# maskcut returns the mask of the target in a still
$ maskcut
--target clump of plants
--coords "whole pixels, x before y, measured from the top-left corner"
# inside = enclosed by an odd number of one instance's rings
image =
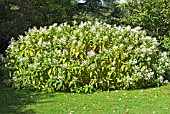
[[[161,85],[168,82],[163,78],[165,72],[170,66],[170,61],[167,56],[167,52],[159,52],[158,49],[159,44],[157,40],[146,35],[146,32],[141,30],[140,27],[132,28],[129,26],[125,27],[117,26],[112,26],[108,24],[100,22],[90,23],[92,22],[83,22],[77,25],[75,21],[72,27],[66,23],[64,23],[58,26],[55,24],[51,26],[38,29],[35,27],[29,30],[26,34],[26,36],[19,36],[19,40],[16,41],[12,40],[6,52],[7,56],[5,64],[10,80],[11,78],[12,86],[18,89],[22,89],[46,91],[50,92],[53,91],[82,92],[91,92],[97,89],[107,90],[116,89],[135,89],[149,86],[150,85]]]

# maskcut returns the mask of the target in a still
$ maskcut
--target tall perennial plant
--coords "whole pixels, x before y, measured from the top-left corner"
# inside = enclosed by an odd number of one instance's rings
[[[161,85],[168,82],[163,79],[165,71],[170,68],[170,61],[167,56],[166,52],[160,53],[158,49],[159,44],[157,40],[146,35],[146,31],[142,31],[140,27],[132,28],[129,26],[125,27],[117,26],[112,26],[108,24],[100,22],[90,23],[92,22],[83,22],[78,25],[75,21],[73,26],[71,26],[66,23],[59,25],[55,24],[51,26],[38,29],[35,27],[29,30],[26,34],[26,36],[19,36],[19,40],[17,41],[12,40],[6,52],[7,54],[7,58],[5,62],[5,66],[8,70],[8,74],[12,82],[13,87],[20,89],[27,89],[45,91],[51,92],[52,91],[84,92],[91,92],[97,89],[107,90],[114,89],[135,89],[149,86],[150,85]]]

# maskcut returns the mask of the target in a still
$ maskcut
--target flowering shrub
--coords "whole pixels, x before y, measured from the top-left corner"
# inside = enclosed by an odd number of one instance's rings
[[[77,26],[76,21],[73,26],[64,23],[58,26],[55,24],[51,26],[38,29],[35,27],[27,32],[25,36],[19,36],[19,40],[17,41],[12,40],[7,50],[7,58],[5,66],[9,69],[9,77],[11,78],[13,86],[18,89],[26,89],[46,91],[50,92],[53,91],[85,92],[91,92],[97,89],[107,90],[114,89],[134,89],[143,87],[154,84],[162,84],[166,82],[163,78],[165,70],[170,69],[170,61],[167,56],[166,51],[162,53],[158,52],[158,44],[157,40],[146,35],[145,31],[140,30],[140,27],[132,28],[129,26],[125,27],[117,26],[112,26],[105,23],[97,22],[93,24],[90,22],[83,22]]]

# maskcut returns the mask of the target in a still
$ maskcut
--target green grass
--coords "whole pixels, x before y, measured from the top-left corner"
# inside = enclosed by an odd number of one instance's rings
[[[170,84],[159,88],[154,88],[135,90],[121,90],[108,92],[104,92],[98,91],[92,94],[88,94],[66,93],[62,93],[60,92],[52,93],[22,92],[16,91],[10,88],[6,87],[0,83],[0,114],[22,114],[20,113],[29,114],[114,114],[112,113],[119,114],[127,114],[125,113],[134,114],[168,114],[170,111]]]

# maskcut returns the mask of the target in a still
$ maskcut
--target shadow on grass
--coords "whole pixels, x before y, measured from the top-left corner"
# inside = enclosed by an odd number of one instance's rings
[[[26,110],[23,109],[27,106],[26,105],[30,104],[35,103],[35,99],[34,101],[32,94],[31,96],[31,93],[28,93],[16,91],[9,87],[6,87],[2,82],[2,76],[0,76],[0,113],[3,114],[22,114],[20,113],[29,114],[34,114],[36,113],[35,110],[32,109]]]

